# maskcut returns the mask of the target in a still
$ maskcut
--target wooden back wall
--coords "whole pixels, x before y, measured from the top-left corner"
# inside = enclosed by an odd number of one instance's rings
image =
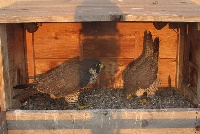
[[[167,26],[161,30],[156,30],[152,23],[118,22],[91,22],[87,23],[43,23],[39,28],[34,34],[34,36],[30,33],[26,33],[27,42],[28,66],[28,70],[29,76],[33,76],[34,65],[33,62],[35,60],[36,73],[39,74],[45,72],[50,69],[60,64],[65,60],[74,58],[76,61],[79,55],[79,59],[87,58],[91,58],[100,59],[106,66],[105,70],[101,74],[97,85],[100,87],[115,87],[115,88],[123,86],[122,77],[122,70],[126,67],[128,63],[135,59],[142,53],[143,45],[143,35],[145,30],[148,30],[152,32],[153,38],[158,37],[160,38],[160,53],[158,77],[163,81],[161,86],[168,87],[168,76],[171,75],[171,80],[172,86],[175,86],[176,70],[176,56],[178,40],[177,36],[176,29],[171,29]],[[34,38],[35,58],[33,58],[32,38]]]

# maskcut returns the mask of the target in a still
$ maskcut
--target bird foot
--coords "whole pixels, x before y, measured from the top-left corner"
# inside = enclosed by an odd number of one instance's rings
[[[69,103],[69,105],[64,107],[64,110],[74,109],[78,110],[82,110],[90,107],[91,105],[92,107],[92,104],[82,105],[81,105],[77,102],[72,102],[74,103]]]
[[[82,110],[88,108],[92,106],[92,104],[89,104],[85,105],[80,105],[76,108],[79,110]]]
[[[146,104],[149,104],[149,101],[145,98],[143,99],[142,100],[141,98],[140,103],[144,105]]]
[[[127,94],[126,97],[127,101],[128,100],[134,95],[132,94]]]
[[[92,89],[94,88],[94,85],[90,84],[85,87],[83,88]]]

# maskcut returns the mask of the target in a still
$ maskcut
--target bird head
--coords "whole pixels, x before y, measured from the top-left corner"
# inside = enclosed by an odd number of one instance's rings
[[[97,65],[96,63],[97,70],[100,70],[97,72],[99,72],[106,67],[105,66],[103,63],[98,63]]]

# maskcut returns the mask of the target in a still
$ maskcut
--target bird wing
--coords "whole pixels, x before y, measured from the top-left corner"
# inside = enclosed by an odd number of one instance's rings
[[[154,82],[157,77],[158,65],[158,63],[150,57],[146,57],[141,64],[137,64],[137,69],[136,67],[130,68],[127,71],[124,75],[124,82],[125,92],[128,93],[135,92],[140,88],[147,88]]]
[[[55,68],[52,69],[45,73],[40,76],[38,81],[38,85],[36,85],[36,89],[41,92],[51,94],[57,97],[61,97],[66,95],[66,94],[74,92],[74,91],[79,90],[79,70],[80,66],[78,62],[76,61],[67,61],[63,63]]]

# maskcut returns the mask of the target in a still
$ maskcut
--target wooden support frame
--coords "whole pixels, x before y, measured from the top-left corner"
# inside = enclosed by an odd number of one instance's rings
[[[1,47],[0,52],[0,87],[1,85],[0,92],[0,98],[1,96],[0,101],[1,111],[6,111],[7,107],[8,103],[9,105],[10,100],[7,99],[6,95],[9,95],[10,84],[9,69],[8,56],[7,41],[7,37],[6,24],[0,24],[0,49]]]
[[[150,1],[146,1],[136,0],[132,1],[122,0],[124,1],[114,0],[111,1],[107,0],[103,0],[99,1],[95,0],[69,0],[71,1],[56,0],[58,1],[50,0],[1,0],[0,5],[0,23],[38,22],[73,22],[96,21],[152,21],[183,22],[196,22],[200,21],[200,9],[199,0],[181,0],[173,1],[175,0],[166,1],[162,0]]]
[[[80,134],[78,133],[87,134],[96,134],[100,133],[111,134],[142,134],[140,133],[150,134],[154,133],[157,134],[180,133],[184,134],[195,133],[199,133],[200,119],[199,109],[159,109],[161,110],[151,109],[146,110],[144,109],[127,109],[125,110],[83,110],[79,111],[69,110],[60,111],[54,110],[49,111],[47,110],[21,111],[23,110],[8,111],[6,114],[6,119],[8,123],[8,134],[25,134],[29,133],[34,134],[40,133],[47,134],[51,133],[54,134],[60,134],[65,133],[72,134]]]
[[[0,134],[7,134],[7,127],[6,116],[6,112],[0,112]]]

